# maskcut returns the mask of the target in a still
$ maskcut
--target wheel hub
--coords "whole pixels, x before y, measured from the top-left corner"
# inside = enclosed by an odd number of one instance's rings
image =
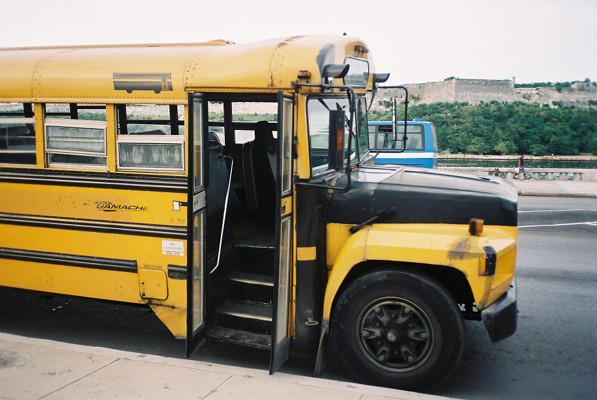
[[[390,330],[387,334],[387,340],[390,342],[396,342],[398,339],[398,333],[394,330]]]
[[[360,340],[360,345],[364,350],[367,357],[380,367],[387,370],[405,372],[416,368],[427,359],[431,351],[433,342],[431,323],[424,312],[404,299],[394,298],[390,299],[381,299],[365,308],[360,315],[360,322],[358,336]]]

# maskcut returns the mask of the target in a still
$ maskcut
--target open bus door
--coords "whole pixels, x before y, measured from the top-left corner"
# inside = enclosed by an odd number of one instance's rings
[[[292,157],[293,123],[293,99],[284,97],[280,91],[278,97],[278,146],[276,198],[278,211],[276,215],[276,247],[274,273],[274,291],[270,369],[270,374],[276,372],[290,356],[291,348],[291,342],[289,335],[291,279],[293,232]]]
[[[206,271],[205,226],[206,212],[205,151],[204,147],[205,139],[205,116],[206,104],[202,95],[192,93],[189,97],[189,124],[187,145],[188,163],[188,172],[187,231],[187,334],[186,353],[188,358],[203,341],[206,329]]]

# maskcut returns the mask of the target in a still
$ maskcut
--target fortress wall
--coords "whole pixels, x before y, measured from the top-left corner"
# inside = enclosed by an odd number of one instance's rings
[[[537,88],[515,88],[517,98],[521,101],[531,103],[547,104],[552,106],[554,102],[559,102],[568,106],[587,107],[590,101],[597,102],[597,87],[590,85],[582,84],[580,85],[576,84],[571,88],[564,88],[559,92],[554,88],[539,87]]]
[[[471,104],[494,101],[503,102],[513,102],[518,101],[532,103],[546,104],[553,107],[555,101],[568,106],[572,105],[583,108],[590,107],[597,108],[597,88],[592,84],[584,82],[575,83],[571,88],[565,88],[558,92],[555,87],[521,88],[514,88],[514,80],[458,79],[451,79],[446,81],[423,83],[407,84],[403,85],[408,89],[411,104],[422,104],[440,102],[465,102]],[[404,91],[399,89],[380,89],[376,97],[375,104],[371,107],[375,109],[384,108],[379,102],[388,101],[395,96],[400,103],[404,101]],[[596,103],[590,106],[589,101]]]
[[[456,91],[455,101],[460,102],[466,102],[476,104],[485,101],[485,102],[494,100],[502,102],[508,102],[515,101],[514,85],[512,80],[493,80],[471,79],[455,79]]]

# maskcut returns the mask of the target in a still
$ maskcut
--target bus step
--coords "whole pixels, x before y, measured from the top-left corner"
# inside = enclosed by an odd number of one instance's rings
[[[271,303],[273,299],[273,275],[265,274],[260,274],[242,271],[235,271],[228,277],[231,289],[230,291],[235,299],[241,299],[255,302],[266,303]]]
[[[235,244],[236,251],[237,263],[243,271],[254,273],[273,275],[273,270],[275,254],[275,249],[268,247],[254,247]]]
[[[235,282],[251,285],[263,286],[273,288],[273,275],[265,274],[259,274],[241,271],[238,271],[231,275],[229,279]]]
[[[263,303],[244,301],[235,301],[229,300],[218,309],[217,316],[218,326],[223,327],[243,330],[266,335],[271,334],[272,318],[272,304],[268,303]]]
[[[272,321],[272,305],[270,304],[250,302],[240,302],[228,301],[219,309],[219,313],[233,316],[245,319],[253,319],[271,323]]]
[[[263,350],[270,350],[271,346],[271,335],[261,334],[235,329],[217,327],[212,329],[207,332],[207,336],[221,342],[236,344]]]
[[[239,248],[262,249],[269,249],[273,250],[275,247],[273,239],[256,236],[252,238],[246,238],[238,239],[235,244],[235,247]]]
[[[256,226],[249,218],[245,220],[240,222],[235,225],[234,230],[237,247],[269,248],[272,249],[275,247],[274,242],[275,242],[274,229],[263,229]]]

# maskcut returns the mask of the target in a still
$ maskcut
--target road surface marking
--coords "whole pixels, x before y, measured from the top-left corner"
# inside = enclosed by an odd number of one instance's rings
[[[587,222],[567,223],[552,224],[532,225],[527,225],[519,226],[519,229],[524,228],[548,227],[554,227],[569,226],[586,225],[597,226],[597,221],[585,221]]]

